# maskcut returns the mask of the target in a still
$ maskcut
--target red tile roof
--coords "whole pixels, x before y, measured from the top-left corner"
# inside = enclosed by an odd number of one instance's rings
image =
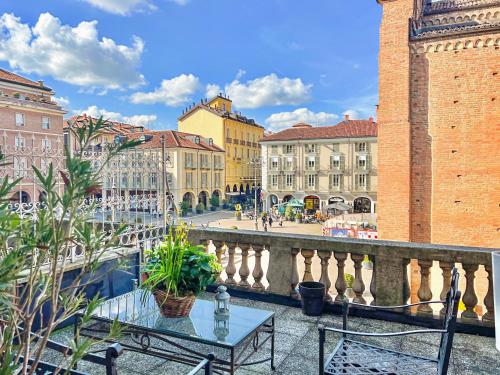
[[[141,134],[137,133],[131,134],[127,137],[130,139],[138,138],[143,135],[152,135],[153,137],[151,140],[141,145],[142,148],[161,148],[161,136],[164,135],[167,148],[187,148],[207,151],[224,152],[224,150],[215,144],[210,144],[208,139],[196,134],[187,133],[171,130],[164,130],[162,131],[146,131]],[[199,143],[196,143],[196,137],[200,137]]]
[[[122,135],[126,135],[136,133],[144,133],[144,127],[120,122],[116,121],[107,120],[109,127],[107,133],[114,133]],[[93,118],[84,114],[82,115],[74,116],[64,121],[64,127],[68,127],[70,122],[76,127],[81,126],[85,123],[90,119],[92,119],[94,123],[99,119]]]
[[[372,119],[368,120],[351,120],[347,119],[335,125],[331,126],[322,126],[314,127],[310,125],[302,123],[297,124],[287,129],[269,135],[260,140],[260,142],[298,140],[317,139],[340,138],[374,137],[377,137],[377,124]]]
[[[51,92],[53,90],[48,87],[42,84],[42,85],[38,82],[33,81],[3,69],[0,69],[0,81],[4,81],[6,82],[18,84],[29,87]]]

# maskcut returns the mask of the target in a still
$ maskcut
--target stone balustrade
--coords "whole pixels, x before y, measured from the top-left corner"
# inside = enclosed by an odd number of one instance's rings
[[[272,294],[299,299],[297,288],[300,281],[320,281],[327,286],[325,300],[329,303],[338,303],[345,299],[348,287],[345,276],[348,270],[354,274],[352,301],[360,304],[399,305],[411,302],[444,299],[449,287],[452,267],[457,266],[461,274],[460,287],[462,291],[461,322],[489,326],[494,326],[494,316],[491,255],[493,249],[371,240],[345,239],[304,235],[211,228],[190,229],[189,236],[191,243],[202,244],[215,253],[224,270],[218,278],[216,283],[223,283],[231,287],[255,292]],[[423,305],[406,313],[439,318],[443,306],[437,305],[435,311],[430,305]],[[365,260],[371,260],[371,269],[366,270]]]

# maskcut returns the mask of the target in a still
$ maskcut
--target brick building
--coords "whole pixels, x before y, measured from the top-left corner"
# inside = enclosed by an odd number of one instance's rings
[[[0,177],[7,176],[11,179],[22,178],[15,193],[11,198],[12,202],[33,203],[42,200],[45,193],[37,184],[32,165],[38,167],[42,172],[46,171],[50,163],[54,163],[56,169],[62,167],[64,159],[63,146],[63,116],[65,112],[52,99],[54,92],[41,81],[36,82],[7,71],[0,68],[0,151],[8,157],[10,164],[0,168]],[[63,189],[60,180],[57,185],[58,189]]]
[[[415,0],[377,0],[383,7],[383,17],[380,30],[379,131],[379,163],[378,210],[379,235],[384,239],[493,247],[500,246],[500,185],[499,131],[500,119],[500,0],[465,0],[443,1]]]

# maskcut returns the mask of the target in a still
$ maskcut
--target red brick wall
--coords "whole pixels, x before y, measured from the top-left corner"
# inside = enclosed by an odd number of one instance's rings
[[[485,35],[468,38],[440,40],[414,46],[421,52],[412,54],[412,213],[412,241],[492,247],[500,246],[500,154],[498,150],[500,143],[500,54],[495,42],[500,35]]]
[[[500,35],[484,35],[408,43],[408,19],[411,15],[413,1],[408,0],[382,1],[384,12],[381,28],[380,65],[380,105],[378,114],[379,130],[378,142],[379,158],[378,220],[380,237],[385,239],[492,247],[500,247],[500,159],[498,149],[500,142],[500,50]]]
[[[380,32],[379,77],[379,106],[377,119],[379,124],[378,139],[378,224],[380,238],[405,241],[410,241],[409,201],[410,203],[410,134],[409,111],[409,71],[408,20],[412,13],[413,0],[398,0],[396,1],[381,1],[383,8],[383,17]]]

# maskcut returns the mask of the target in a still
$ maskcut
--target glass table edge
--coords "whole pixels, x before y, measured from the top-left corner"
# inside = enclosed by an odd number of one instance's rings
[[[155,334],[182,339],[189,341],[231,349],[235,348],[254,334],[257,330],[268,322],[273,320],[275,316],[275,311],[260,309],[255,309],[266,312],[267,314],[259,323],[239,340],[233,344],[209,340],[193,336],[181,334],[175,331],[165,330],[160,330],[118,320],[119,324],[126,327],[130,327],[138,331],[150,332]],[[90,314],[90,320],[96,320],[107,323],[112,323],[114,319],[98,316],[95,314]],[[75,317],[84,317],[84,308],[75,312]],[[123,296],[114,297],[104,302],[106,303]],[[254,309],[249,307],[246,306],[234,305],[243,308]],[[273,324],[273,335],[274,333],[274,322]],[[207,299],[202,301],[208,301]],[[128,293],[135,292],[133,291]]]

